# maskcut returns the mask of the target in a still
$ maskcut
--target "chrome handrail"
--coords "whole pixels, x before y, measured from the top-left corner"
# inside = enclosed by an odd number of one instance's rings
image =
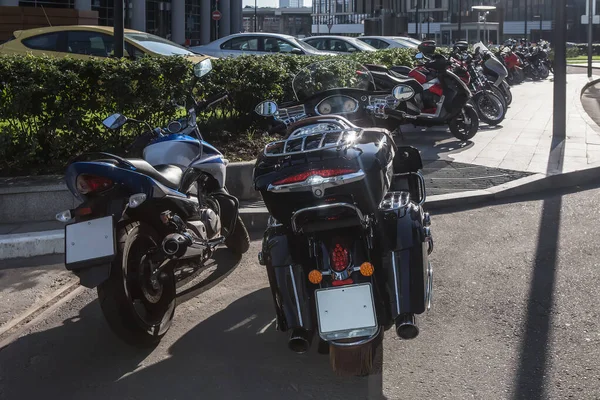
[[[419,191],[421,196],[421,199],[417,205],[420,206],[424,204],[426,200],[425,181],[423,176],[421,172],[408,172],[406,173],[402,173],[394,174],[394,176],[415,175],[417,175],[418,178],[420,183],[419,187]]]
[[[263,154],[268,157],[277,157],[298,154],[302,154],[334,148],[342,149],[353,145],[357,138],[359,138],[362,133],[362,129],[350,127],[311,133],[296,136],[292,134],[287,139],[268,143],[264,148]],[[306,142],[309,137],[317,137],[321,136],[318,147],[313,149],[306,149]],[[289,142],[298,142],[301,141],[300,149],[295,151],[287,151]],[[323,144],[329,134],[338,134],[338,136],[334,143]],[[344,140],[344,133],[348,132],[352,132],[356,133],[355,137],[350,140]],[[279,144],[283,147],[282,151],[276,153],[268,150],[271,148]]]
[[[306,212],[315,211],[319,211],[339,207],[348,208],[356,212],[358,218],[360,219],[361,225],[366,226],[367,223],[363,214],[358,207],[348,203],[331,203],[333,204],[328,204],[310,207],[300,209],[294,212],[291,217],[291,226],[294,233],[300,233],[301,231],[297,229],[296,218],[301,214]]]

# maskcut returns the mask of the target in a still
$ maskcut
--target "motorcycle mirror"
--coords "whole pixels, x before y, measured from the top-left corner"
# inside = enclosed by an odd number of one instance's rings
[[[424,57],[423,53],[420,52],[416,54],[415,57],[417,59],[423,59]]]
[[[167,131],[172,134],[180,132],[182,130],[183,126],[180,121],[173,121],[169,123],[167,127]]]
[[[256,106],[255,111],[258,114],[262,116],[271,116],[275,114],[277,112],[278,108],[277,104],[273,101],[268,101],[268,100],[260,103]]]
[[[212,69],[212,64],[211,60],[207,58],[207,59],[204,60],[194,65],[194,75],[198,78],[200,78],[204,76],[209,73]]]
[[[393,88],[392,93],[394,97],[398,100],[403,101],[407,101],[413,97],[415,93],[413,89],[409,86],[405,85],[398,85]]]
[[[115,113],[106,118],[103,122],[103,125],[110,129],[114,130],[119,128],[123,126],[128,120],[124,115],[117,113]]]

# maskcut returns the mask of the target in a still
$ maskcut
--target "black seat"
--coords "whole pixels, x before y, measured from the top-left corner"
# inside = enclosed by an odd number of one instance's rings
[[[184,172],[179,166],[166,164],[154,166],[151,165],[143,159],[126,159],[137,168],[137,172],[147,175],[166,186],[173,189],[178,189]]]

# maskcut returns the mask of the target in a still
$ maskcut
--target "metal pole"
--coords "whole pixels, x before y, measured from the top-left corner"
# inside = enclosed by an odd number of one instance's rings
[[[419,33],[419,10],[420,0],[417,0],[416,7],[416,18],[415,16],[416,29],[417,39],[421,40]]]
[[[526,43],[528,40],[528,18],[528,4],[527,0],[525,0],[525,11],[524,32],[524,36]]]
[[[258,31],[257,26],[257,0],[255,0],[255,5],[254,22],[254,32],[256,32]]]
[[[593,53],[592,44],[593,22],[593,8],[592,10],[593,0],[588,0],[588,65],[587,72],[589,79],[592,75],[592,61]]]
[[[555,18],[553,42],[555,52],[554,65],[554,83],[553,102],[554,106],[553,115],[553,138],[566,138],[566,39],[567,35],[566,18],[567,9],[566,4],[566,0],[555,0]]]
[[[458,14],[458,40],[461,40],[462,38],[461,28],[462,18],[462,0],[459,0],[458,7],[459,7]]]
[[[114,56],[118,58],[122,58],[124,54],[124,14],[123,9],[124,7],[123,0],[115,0],[114,5]]]

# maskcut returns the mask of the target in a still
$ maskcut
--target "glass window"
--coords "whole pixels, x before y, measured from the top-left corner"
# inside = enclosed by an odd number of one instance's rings
[[[52,33],[35,36],[22,40],[22,43],[27,47],[38,50],[58,51],[59,35],[60,35],[57,31],[56,33]]]
[[[307,40],[306,43],[319,50],[326,50],[326,40],[320,39],[310,39],[312,40]]]
[[[104,57],[108,57],[114,51],[114,44],[113,37],[99,32],[85,31],[67,31],[67,48],[69,53],[80,54]]]
[[[249,51],[258,51],[258,37],[236,37],[224,43],[220,48],[230,50]]]
[[[135,42],[140,46],[152,52],[164,55],[191,55],[195,54],[191,52],[184,47],[161,37],[146,33],[125,33],[125,37],[130,40]]]
[[[355,51],[357,49],[353,46],[344,41],[336,39],[331,39],[330,42],[330,50],[338,52],[350,52],[350,48],[354,48]]]
[[[291,44],[286,41],[280,39],[265,37],[264,40],[264,45],[263,47],[265,52],[271,52],[292,53],[293,49],[297,49],[297,47]]]

